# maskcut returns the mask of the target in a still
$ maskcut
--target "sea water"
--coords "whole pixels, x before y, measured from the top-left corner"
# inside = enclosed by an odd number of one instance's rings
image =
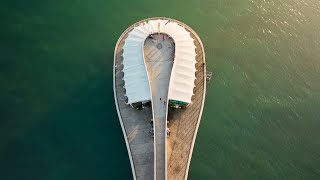
[[[194,29],[202,39],[205,48],[207,69],[213,72],[213,77],[207,85],[206,101],[191,163],[189,179],[197,180],[218,179],[289,179],[320,179],[320,0],[240,0],[154,1],[150,0],[134,1],[109,1],[103,0],[79,1],[1,0],[0,5],[0,131],[0,180],[45,180],[132,179],[130,165],[125,144],[114,104],[112,77],[114,47],[118,38],[126,28],[137,21],[148,17],[161,16],[169,17],[182,21]]]

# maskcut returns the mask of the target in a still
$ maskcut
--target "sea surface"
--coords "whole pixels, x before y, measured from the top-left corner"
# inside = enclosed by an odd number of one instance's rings
[[[125,144],[114,104],[112,78],[113,52],[117,39],[126,28],[137,21],[148,17],[159,16],[171,17],[190,25],[198,34],[204,43],[206,54],[207,69],[213,72],[213,79],[208,83],[205,107],[194,151],[189,174],[189,180],[229,180],[233,179],[246,180],[320,180],[320,0],[165,0],[159,1],[149,0],[131,1],[97,0],[86,1],[74,0],[55,1],[39,0],[0,0],[0,180],[7,180],[128,180],[132,179],[130,165]]]

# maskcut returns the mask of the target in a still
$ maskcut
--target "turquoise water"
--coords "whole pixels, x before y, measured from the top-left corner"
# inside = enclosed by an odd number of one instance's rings
[[[48,1],[32,0],[28,1],[8,0],[0,2],[1,25],[0,36],[0,180],[111,179],[131,179],[131,171],[124,141],[114,105],[112,85],[112,66],[114,45],[124,29],[140,19],[155,16],[164,16],[174,18],[191,26],[201,37],[205,47],[208,70],[213,71],[214,77],[207,86],[206,104],[197,139],[188,179],[320,179],[320,8],[320,1],[282,0],[267,1],[261,0],[201,0],[189,2],[180,0],[172,1],[105,1],[99,0],[87,1]]]

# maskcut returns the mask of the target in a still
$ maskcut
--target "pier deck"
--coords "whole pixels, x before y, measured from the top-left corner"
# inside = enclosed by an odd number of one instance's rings
[[[115,51],[114,89],[116,105],[120,122],[123,130],[124,136],[126,142],[134,179],[142,180],[157,179],[161,180],[165,179],[165,171],[168,180],[182,180],[187,179],[189,167],[195,140],[201,117],[204,104],[206,85],[205,53],[200,39],[194,31],[186,25],[176,20],[170,19],[170,20],[178,23],[190,32],[196,46],[197,59],[196,70],[197,68],[194,92],[192,99],[192,103],[185,109],[181,109],[169,110],[168,119],[171,123],[167,124],[171,131],[170,138],[165,138],[166,130],[165,105],[161,108],[160,96],[166,98],[168,89],[160,90],[152,87],[156,86],[157,82],[153,82],[152,79],[156,79],[156,75],[148,73],[149,78],[151,77],[150,85],[153,92],[158,90],[157,95],[153,97],[154,119],[160,123],[155,124],[156,132],[161,133],[154,135],[161,138],[155,140],[149,135],[150,125],[150,120],[152,117],[152,109],[135,110],[124,103],[124,95],[125,91],[123,88],[124,82],[122,81],[123,75],[121,71],[122,67],[121,62],[124,42],[129,32],[136,26],[140,25],[145,20],[138,22],[131,26],[122,34],[117,43]],[[156,166],[154,166],[154,153],[156,156]],[[161,18],[156,17],[151,19],[168,19],[170,18]],[[146,61],[147,68],[150,68],[150,64]],[[162,148],[156,148],[156,152],[154,151],[155,145]],[[155,169],[159,172],[154,177]],[[148,51],[145,51],[145,56],[148,55]],[[169,66],[170,72],[172,67]],[[145,44],[148,45],[148,40]],[[164,162],[165,169],[163,169]],[[166,146],[162,145],[166,143]]]

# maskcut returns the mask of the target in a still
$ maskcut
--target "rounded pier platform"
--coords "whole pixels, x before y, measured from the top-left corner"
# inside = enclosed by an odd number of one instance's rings
[[[204,105],[206,89],[206,73],[205,54],[203,45],[199,37],[190,27],[179,21],[170,18],[160,17],[155,17],[142,20],[132,25],[125,30],[119,38],[116,44],[114,54],[114,63],[113,80],[115,104],[123,133],[132,169],[133,179],[142,180],[187,180],[189,168],[196,137],[200,122]],[[141,47],[146,71],[148,76],[151,98],[151,107],[137,110],[126,103],[126,94],[124,78],[124,73],[123,56],[125,41],[131,32],[137,27],[151,22],[165,20],[169,23],[175,23],[184,28],[191,36],[195,49],[196,68],[192,101],[185,109],[177,109],[169,108],[167,103],[170,77],[174,63],[174,58],[175,44],[168,33],[162,33],[155,31],[151,31],[151,40],[148,34],[146,39],[143,35]],[[151,135],[150,124],[152,118],[152,130],[155,135]],[[165,135],[168,128],[170,128],[170,136]]]

